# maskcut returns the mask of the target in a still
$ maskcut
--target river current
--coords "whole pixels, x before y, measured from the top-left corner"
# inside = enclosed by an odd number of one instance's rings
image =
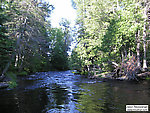
[[[112,80],[104,82],[99,80],[92,79],[88,79],[80,75],[75,75],[70,71],[60,71],[40,72],[33,75],[18,77],[18,87],[14,89],[6,89],[0,90],[0,113],[126,113],[126,105],[150,105],[150,81],[142,81],[138,82],[128,81],[120,81]]]

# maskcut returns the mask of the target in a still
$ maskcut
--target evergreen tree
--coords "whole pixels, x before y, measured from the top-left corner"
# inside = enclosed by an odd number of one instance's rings
[[[54,28],[51,30],[50,37],[51,41],[50,46],[51,52],[50,50],[51,55],[50,53],[51,58],[51,62],[54,69],[60,70],[64,70],[68,69],[68,57],[67,48],[68,48],[67,44],[65,35],[67,35],[62,31],[63,30],[58,28]]]
[[[4,2],[0,2],[0,68],[1,66],[0,71],[0,75],[4,76],[3,75],[3,70],[4,72],[5,67],[11,58],[11,56],[13,49],[13,40],[9,39],[7,35],[6,36],[7,31],[5,27],[4,28],[4,23],[5,23],[8,17],[5,11]]]
[[[137,0],[116,0],[118,1],[110,0],[106,1],[98,0],[91,0],[93,1],[87,0],[73,0],[76,4],[76,6],[78,14],[77,25],[79,26],[78,31],[78,38],[77,40],[78,44],[74,51],[78,54],[78,58],[80,59],[82,63],[81,67],[83,68],[87,67],[92,66],[100,65],[102,69],[108,71],[107,67],[110,60],[111,61],[119,63],[122,62],[126,59],[130,58],[131,55],[135,55],[137,52],[138,66],[142,59],[147,59],[146,56],[146,43],[148,39],[147,32],[149,27],[147,22],[148,18],[148,10],[149,2],[146,0],[139,1]],[[143,61],[143,66],[146,66],[146,60]],[[147,10],[144,14],[146,15],[144,17],[143,14],[144,9]],[[141,38],[142,36],[142,31],[144,31],[143,34],[143,40]],[[143,50],[140,46],[141,43],[143,47]],[[144,55],[140,53],[144,52]],[[141,59],[138,57],[141,56]]]

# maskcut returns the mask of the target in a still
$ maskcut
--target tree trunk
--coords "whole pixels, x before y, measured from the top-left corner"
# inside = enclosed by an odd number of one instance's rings
[[[15,67],[19,66],[18,65],[19,56],[20,55],[16,54],[15,61]]]
[[[150,0],[148,3],[147,15],[148,17],[148,28],[149,30],[150,31]],[[150,32],[149,31],[149,33],[150,36]]]
[[[10,65],[14,59],[14,58],[16,54],[16,51],[18,50],[14,51],[10,60],[5,67],[3,71],[1,76],[5,76],[4,75],[7,71],[8,70]],[[17,43],[16,44],[16,48],[20,45],[20,41],[21,35],[18,35]]]
[[[129,47],[129,52],[128,55],[130,59],[131,56],[131,51]]]
[[[127,58],[127,50],[125,49],[124,48],[125,58]]]
[[[146,54],[146,25],[144,25],[143,36],[143,48],[144,52],[143,65],[143,69],[146,69],[147,67]]]
[[[94,77],[96,74],[96,72],[95,63],[93,67]]]
[[[3,79],[4,77],[4,75],[7,71],[11,63],[14,58],[15,54],[12,54],[12,57],[5,67],[1,75],[1,78],[0,79]]]
[[[147,17],[146,19],[147,15],[147,8],[148,10],[147,6],[148,8],[147,1],[148,0],[145,0],[145,8],[144,13],[145,17],[143,29],[143,48],[144,52],[143,65],[143,69],[147,69],[147,65],[146,56],[146,25]]]
[[[140,60],[140,36],[139,38],[140,34],[140,30],[138,30],[135,36],[136,36],[137,44],[136,50],[137,54],[137,66],[140,67],[141,67]]]
[[[87,65],[88,76],[90,76],[90,67],[91,66]]]
[[[122,60],[122,64],[124,61],[124,56],[123,52],[121,52]]]

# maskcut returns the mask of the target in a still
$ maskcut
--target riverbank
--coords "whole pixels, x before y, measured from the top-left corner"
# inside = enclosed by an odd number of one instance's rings
[[[146,71],[148,72],[142,72],[138,74],[135,75],[136,79],[132,79],[128,78],[129,77],[124,75],[116,76],[116,73],[114,72],[102,72],[94,75],[90,74],[82,74],[82,72],[76,72],[76,74],[79,74],[85,76],[90,79],[96,79],[104,81],[109,80],[138,80],[136,81],[143,80],[149,80],[150,78],[150,71]]]
[[[115,74],[111,72],[110,73],[106,73],[102,74],[104,73],[101,74],[90,76],[87,78],[94,79],[101,79],[102,80],[111,79],[115,80],[113,79],[120,80],[131,80],[126,76],[121,76],[117,77],[113,75]],[[136,75],[137,80],[145,80],[150,79],[150,72],[143,72],[141,73]]]
[[[88,78],[89,79],[95,79],[103,81],[112,80],[124,80],[122,81],[127,80],[129,80],[128,77],[124,76],[116,77],[113,72],[102,72],[104,73],[100,73],[95,75],[86,76],[88,75],[82,75]],[[5,77],[5,79],[1,82],[0,83],[0,89],[2,89],[10,87],[12,88],[17,86],[17,82],[16,81],[17,77],[13,76],[11,79],[7,77]],[[150,78],[150,72],[148,71],[149,72],[145,72],[138,74],[137,75],[138,80],[149,80]],[[73,70],[72,71],[73,74],[81,75],[81,73],[77,72],[79,71]],[[27,75],[21,75],[27,78],[30,76],[30,79],[33,79],[33,76]],[[35,80],[35,77],[37,77],[38,80],[38,76],[35,76],[34,77]],[[43,73],[47,73],[45,72],[40,72]],[[38,74],[36,73],[32,75]]]

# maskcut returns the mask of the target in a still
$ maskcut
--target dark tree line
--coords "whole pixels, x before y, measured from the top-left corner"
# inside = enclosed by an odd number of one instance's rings
[[[2,0],[0,3],[0,68],[0,77],[3,78],[8,74],[10,73],[14,73],[18,75],[22,75],[43,71],[56,70],[64,70],[68,69],[68,56],[67,52],[68,52],[71,41],[69,22],[65,19],[63,19],[61,23],[60,22],[61,28],[52,28],[50,23],[51,22],[46,19],[51,16],[52,11],[54,10],[54,6],[51,5],[41,0],[42,1],[36,0]]]

